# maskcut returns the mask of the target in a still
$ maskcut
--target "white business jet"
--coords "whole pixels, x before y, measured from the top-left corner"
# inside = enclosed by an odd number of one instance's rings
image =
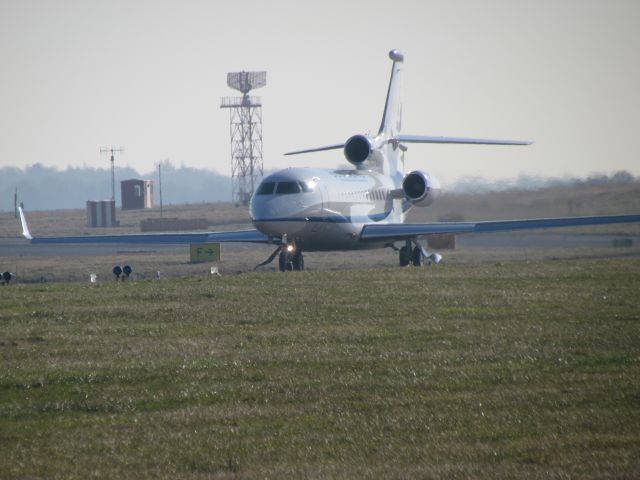
[[[401,105],[399,95],[399,78],[403,63],[403,56],[397,49],[388,53],[393,65],[382,119],[378,133],[374,137],[356,134],[343,143],[291,152],[286,155],[341,149],[352,168],[342,170],[306,168],[287,168],[264,177],[250,201],[250,214],[255,230],[216,232],[139,234],[62,237],[32,237],[23,213],[20,209],[23,235],[33,243],[67,244],[132,243],[165,243],[244,242],[274,244],[278,246],[269,258],[258,266],[266,265],[278,257],[280,271],[304,269],[303,251],[341,251],[389,247],[399,251],[399,264],[419,266],[424,262],[439,263],[442,257],[437,253],[427,251],[420,241],[434,234],[459,234],[619,223],[640,222],[640,215],[623,215],[473,222],[459,222],[411,224],[403,223],[409,208],[429,206],[438,196],[440,186],[434,177],[423,171],[403,172],[403,161],[407,143],[430,143],[496,145],[529,145],[527,141],[518,141],[410,135],[401,133]]]

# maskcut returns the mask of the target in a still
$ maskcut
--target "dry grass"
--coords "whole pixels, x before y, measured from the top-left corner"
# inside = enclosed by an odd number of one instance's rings
[[[112,228],[90,228],[86,226],[86,213],[85,209],[41,211],[26,212],[30,228],[34,234],[44,236],[67,235],[91,235],[104,234],[135,233],[140,232],[140,221],[149,218],[160,218],[160,212],[158,208],[150,210],[123,210],[117,209],[116,216],[121,226]],[[251,228],[247,207],[237,207],[227,203],[204,203],[199,204],[171,205],[163,208],[163,217],[170,217],[187,219],[198,218],[207,218],[211,223],[213,230],[219,230]],[[20,231],[20,221],[14,218],[14,212],[0,212],[0,237],[16,237]]]
[[[640,312],[636,303],[640,284],[640,259],[627,259],[451,264],[439,269],[388,268],[314,272],[242,274],[210,279],[201,276],[168,281],[138,281],[126,283],[16,285],[0,288],[2,298],[0,346],[0,471],[3,478],[243,478],[445,477],[462,478],[637,478],[640,474]]]
[[[409,222],[436,221],[440,216],[453,213],[461,214],[465,220],[489,220],[523,218],[604,215],[636,213],[640,211],[640,182],[628,184],[614,184],[598,186],[583,186],[541,189],[536,191],[513,191],[495,192],[473,195],[465,195],[445,194],[430,207],[413,209],[409,217]]]

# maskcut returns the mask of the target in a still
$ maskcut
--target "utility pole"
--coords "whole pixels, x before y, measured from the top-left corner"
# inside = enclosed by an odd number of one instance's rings
[[[16,185],[15,189],[14,198],[14,212],[15,218],[18,218],[18,204],[17,200],[18,196],[18,189]]]
[[[114,148],[113,145],[109,147],[103,147],[100,149],[100,153],[110,153],[111,181],[111,193],[112,191],[111,200],[115,201],[115,160],[114,155],[116,152],[121,153],[125,150],[121,147]]]

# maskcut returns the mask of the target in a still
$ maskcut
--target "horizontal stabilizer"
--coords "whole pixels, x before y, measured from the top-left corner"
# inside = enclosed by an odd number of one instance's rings
[[[332,150],[337,149],[344,148],[344,143],[340,143],[342,144],[336,144],[308,149],[289,152],[288,152],[283,155],[292,155],[308,153],[323,151]]]
[[[517,140],[484,139],[456,137],[432,136],[411,135],[399,134],[389,139],[388,142],[415,143],[450,144],[488,145],[530,145],[534,142]],[[284,155],[292,155],[339,149],[344,148],[345,144],[341,143],[314,148],[294,151],[285,153]]]
[[[529,145],[533,143],[529,141],[511,140],[483,139],[454,137],[432,136],[411,135],[399,134],[393,138],[399,142],[412,143],[461,144],[486,145]]]

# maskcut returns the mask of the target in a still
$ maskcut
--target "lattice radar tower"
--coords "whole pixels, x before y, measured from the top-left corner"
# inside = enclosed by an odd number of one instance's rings
[[[248,95],[251,90],[262,87],[266,85],[266,72],[231,72],[227,74],[227,82],[228,86],[242,93],[242,97],[222,97],[220,107],[230,109],[230,125],[231,147],[232,201],[237,205],[248,205],[251,197],[263,174],[262,133],[262,107],[260,97]]]

